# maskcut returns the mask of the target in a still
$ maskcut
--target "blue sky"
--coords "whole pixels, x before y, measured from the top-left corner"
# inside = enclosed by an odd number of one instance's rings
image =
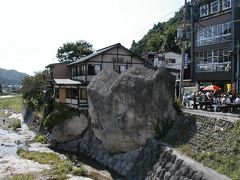
[[[166,17],[165,16],[179,8],[184,4],[184,0],[93,0],[4,0],[0,0],[0,68],[13,69],[33,75],[35,71],[43,70],[46,65],[58,61],[55,57],[58,48],[65,42],[72,42],[78,40],[85,40],[93,44],[94,49],[102,48],[118,42],[122,43],[125,47],[130,48],[132,40],[139,40],[153,25],[159,21],[165,21],[174,15],[173,13]]]

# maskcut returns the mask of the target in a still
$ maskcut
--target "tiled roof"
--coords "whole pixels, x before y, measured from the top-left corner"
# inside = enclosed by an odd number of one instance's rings
[[[60,84],[65,85],[78,85],[83,84],[81,82],[72,80],[70,79],[54,79],[54,80],[56,84],[59,84],[62,85]]]
[[[112,45],[104,48],[102,49],[97,50],[97,51],[87,56],[75,61],[76,62],[73,62],[67,65],[73,65],[78,63],[83,62],[96,56],[102,53],[112,49],[116,47],[118,47],[122,45],[119,43],[116,44]]]

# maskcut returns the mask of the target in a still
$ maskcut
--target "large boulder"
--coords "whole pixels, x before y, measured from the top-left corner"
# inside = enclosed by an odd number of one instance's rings
[[[87,129],[89,121],[87,116],[83,113],[79,115],[81,116],[74,116],[70,119],[66,120],[64,123],[53,128],[51,135],[51,139],[57,142],[61,143],[75,139],[82,135],[83,132]]]
[[[157,134],[161,134],[171,123],[175,118],[176,114],[173,107],[174,91],[174,84],[175,80],[169,73],[162,69],[155,71],[145,68],[130,68],[124,74],[120,75],[113,71],[108,70],[104,70],[94,77],[88,86],[89,115],[91,119],[91,124],[95,135],[102,143],[105,149],[110,153],[120,153],[129,151],[144,146],[148,138],[152,138]]]

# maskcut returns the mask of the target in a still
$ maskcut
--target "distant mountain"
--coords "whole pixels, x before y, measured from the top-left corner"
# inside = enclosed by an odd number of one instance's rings
[[[22,80],[23,80],[25,76],[28,76],[28,74],[19,72],[15,70],[8,70],[1,68],[0,69],[0,83],[3,84],[16,85],[20,85]]]

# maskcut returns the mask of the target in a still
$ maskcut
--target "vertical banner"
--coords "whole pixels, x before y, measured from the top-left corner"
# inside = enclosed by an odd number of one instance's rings
[[[231,89],[231,84],[227,84],[227,90],[230,91]]]
[[[187,69],[188,65],[188,54],[185,54],[184,63],[184,69]]]

